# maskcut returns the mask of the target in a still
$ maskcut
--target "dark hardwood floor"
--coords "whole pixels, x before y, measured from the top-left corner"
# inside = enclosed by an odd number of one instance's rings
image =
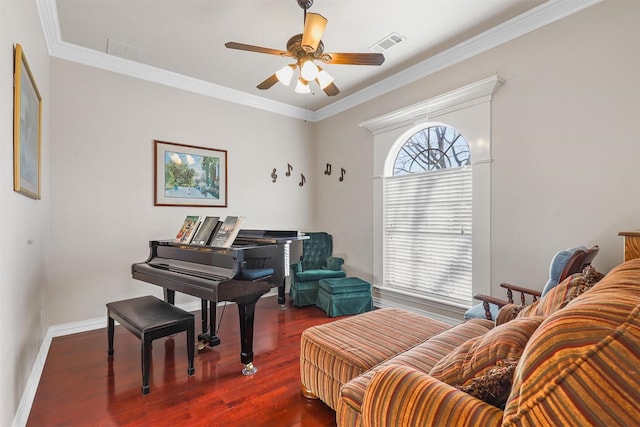
[[[220,345],[197,352],[195,358],[195,376],[187,377],[186,333],[154,341],[150,379],[151,393],[143,397],[141,390],[140,340],[120,326],[116,328],[113,360],[107,358],[106,309],[104,329],[53,338],[27,424],[34,427],[55,426],[253,426],[302,427],[335,426],[335,412],[320,401],[304,399],[299,392],[299,344],[301,332],[307,327],[332,321],[317,307],[295,308],[288,304],[286,311],[280,310],[275,297],[260,299],[256,307],[254,346],[254,364],[259,371],[251,376],[241,375],[239,324],[236,304],[228,303],[219,327]],[[196,320],[196,333],[200,333],[200,317],[198,313]]]

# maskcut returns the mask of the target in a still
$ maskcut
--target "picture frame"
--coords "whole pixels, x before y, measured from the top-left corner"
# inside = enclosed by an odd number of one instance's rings
[[[223,207],[227,207],[227,151],[223,150],[154,140],[154,206],[161,206]]]
[[[14,191],[34,199],[41,199],[41,160],[42,100],[41,96],[21,45],[16,43],[14,61]]]

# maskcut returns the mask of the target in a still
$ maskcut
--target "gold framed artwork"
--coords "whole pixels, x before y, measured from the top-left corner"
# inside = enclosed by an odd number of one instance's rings
[[[154,145],[154,206],[188,206],[211,207],[227,207],[227,151],[223,150],[159,141],[155,140]]]
[[[34,199],[40,199],[41,173],[41,130],[42,100],[34,78],[30,69],[21,45],[17,44],[15,48],[14,67],[14,191]]]

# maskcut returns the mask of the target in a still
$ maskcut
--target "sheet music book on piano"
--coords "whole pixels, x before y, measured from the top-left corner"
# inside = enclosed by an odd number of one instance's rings
[[[227,216],[215,236],[211,241],[210,246],[219,247],[231,247],[242,226],[246,219],[246,217],[238,216]]]
[[[177,235],[174,242],[187,244],[190,243],[200,224],[201,224],[202,218],[201,216],[187,216],[184,221]]]
[[[215,217],[208,216],[203,220],[201,225],[191,241],[191,244],[198,245],[208,245],[211,240],[212,240],[213,236],[218,229],[218,224],[222,222],[219,221],[219,217],[215,216]]]

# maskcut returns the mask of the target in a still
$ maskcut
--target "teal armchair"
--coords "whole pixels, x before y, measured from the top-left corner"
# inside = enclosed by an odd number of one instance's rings
[[[334,278],[341,278],[346,277],[346,273],[342,268],[344,262],[343,258],[332,256],[333,244],[331,235],[325,232],[309,232],[304,234],[310,238],[303,241],[303,252],[300,261],[291,265],[291,279],[290,296],[295,306],[302,306],[315,305],[319,286],[319,281],[323,279]]]

